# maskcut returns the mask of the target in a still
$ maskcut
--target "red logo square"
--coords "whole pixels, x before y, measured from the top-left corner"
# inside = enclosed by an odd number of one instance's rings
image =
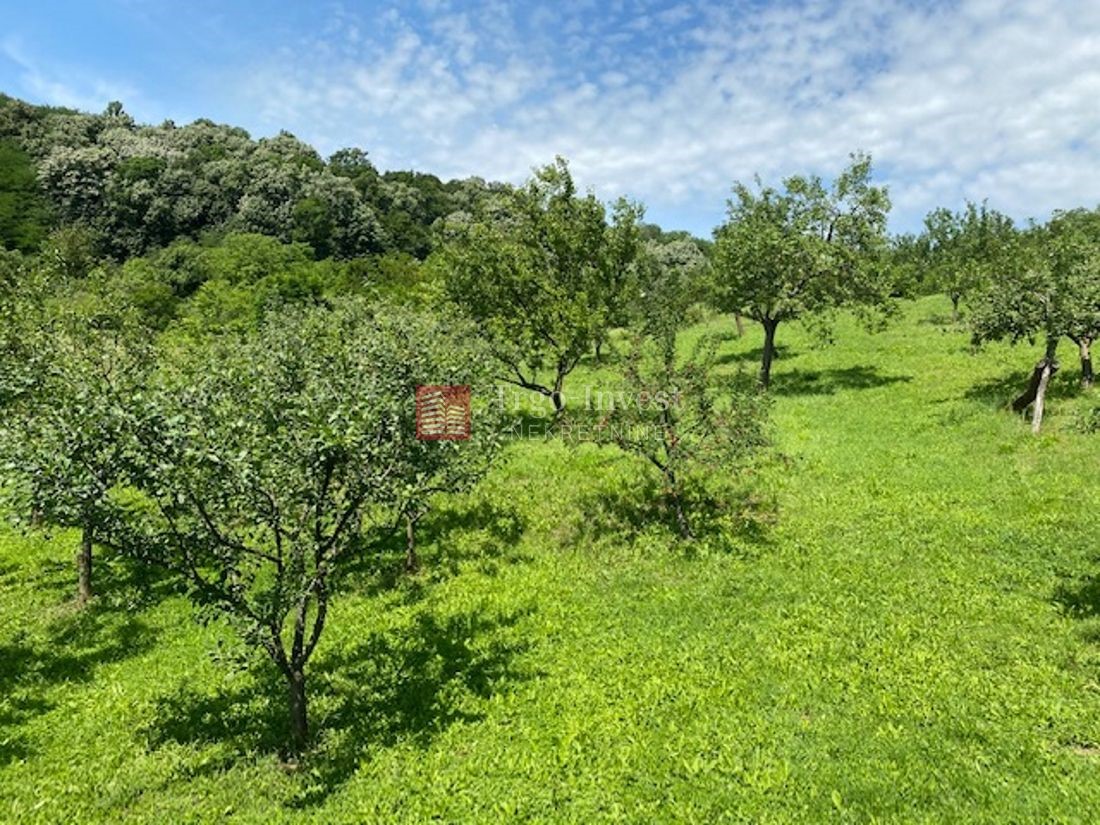
[[[467,385],[423,385],[416,388],[416,437],[421,440],[469,440],[471,431],[471,388]]]

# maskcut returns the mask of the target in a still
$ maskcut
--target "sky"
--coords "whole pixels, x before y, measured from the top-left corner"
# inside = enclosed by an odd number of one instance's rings
[[[890,187],[893,231],[916,231],[929,209],[981,200],[1019,220],[1046,218],[1053,209],[1100,205],[1100,2],[1096,0],[823,0],[692,2],[633,0],[562,0],[548,4],[442,0],[394,3],[251,0],[93,0],[9,2],[0,14],[0,91],[31,101],[99,111],[116,98],[140,121],[185,123],[200,117],[246,127],[255,138],[287,130],[327,153],[359,145],[381,169],[415,168],[445,178],[475,176],[518,183],[557,154],[568,158],[577,180],[607,201],[624,194],[646,203],[648,220],[706,237],[722,219],[734,180],[778,183],[789,174],[835,175],[857,149],[873,155],[876,179]]]

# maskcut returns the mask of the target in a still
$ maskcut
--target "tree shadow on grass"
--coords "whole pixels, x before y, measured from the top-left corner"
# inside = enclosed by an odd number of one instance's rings
[[[527,559],[516,549],[527,527],[526,519],[516,506],[481,500],[472,502],[467,499],[446,502],[423,517],[416,527],[417,548],[421,556],[422,571],[433,580],[449,578],[458,574],[464,565],[475,564],[482,573],[495,574],[501,565],[519,563]],[[360,592],[374,594],[390,590],[408,575],[404,570],[405,550],[404,522],[380,528],[365,539],[354,564],[348,566],[344,577],[360,578]]]
[[[843,390],[861,390],[878,388],[913,381],[913,375],[890,375],[880,373],[877,368],[865,366],[854,367],[813,370],[773,371],[769,393],[779,396],[818,395],[831,395]]]
[[[598,360],[593,349],[591,349],[579,359],[578,364],[593,369],[613,368],[623,363],[626,359],[630,344],[617,343],[610,345],[606,345],[602,348]]]
[[[90,609],[101,611],[108,608],[138,610],[148,608],[173,595],[184,592],[185,587],[179,576],[156,566],[139,562],[129,557],[96,545],[93,558],[93,599]],[[69,559],[46,558],[22,565],[14,565],[0,571],[0,588],[16,580],[36,591],[47,594],[60,605],[71,603],[76,598],[77,576],[74,563]],[[75,542],[64,550],[76,551]],[[58,537],[50,540],[63,544]]]
[[[440,618],[423,612],[407,627],[367,636],[359,645],[320,657],[307,675],[314,746],[303,760],[300,785],[289,805],[304,808],[320,803],[350,778],[372,751],[409,741],[422,749],[453,723],[474,723],[484,717],[477,704],[532,676],[514,660],[530,646],[519,638],[518,624],[533,611],[526,609],[494,617],[477,611]],[[188,745],[221,744],[229,751],[223,761],[206,760],[194,773],[215,773],[250,755],[278,753],[286,740],[287,716],[284,682],[271,666],[238,686],[208,696],[186,686],[160,700],[153,722],[146,731],[147,741],[153,749],[170,742]]]
[[[1077,579],[1064,581],[1056,588],[1053,597],[1053,602],[1067,615],[1076,619],[1089,619],[1100,617],[1100,574],[1092,574]]]
[[[482,500],[472,504],[449,505],[432,512],[418,525],[418,541],[435,551],[426,556],[425,563],[432,569],[445,571],[450,575],[457,575],[462,564],[476,561],[482,572],[491,573],[496,571],[501,563],[512,564],[528,560],[516,549],[527,527],[527,520],[520,510],[513,505]]]
[[[965,391],[964,398],[996,409],[1010,409],[1013,401],[1027,389],[1031,372],[1017,370],[978,382]],[[1067,370],[1064,364],[1050,381],[1047,393],[1047,400],[1067,400],[1079,397],[1083,393],[1078,376],[1074,370]]]
[[[686,541],[681,537],[675,509],[654,473],[644,473],[601,488],[580,500],[581,518],[576,527],[574,536],[576,543],[590,546],[610,536],[615,540],[630,544],[643,535],[655,530],[671,545],[679,545],[689,551],[702,545],[746,556],[771,543],[770,528],[775,523],[776,503],[761,497],[748,486],[733,484],[715,489],[701,478],[694,479],[685,487],[684,506],[694,538]]]
[[[759,346],[749,350],[723,353],[716,358],[716,363],[720,365],[733,364],[752,366],[757,366],[762,362],[763,354],[763,347]],[[788,345],[777,344],[775,354],[775,363],[797,356],[798,351],[791,349]],[[773,370],[775,365],[773,362]]]
[[[532,403],[545,405],[544,409],[538,410],[526,408],[510,409],[504,413],[501,425],[501,433],[504,438],[511,440],[538,439],[553,433],[555,421],[554,422],[552,403],[548,400],[537,397]]]
[[[0,729],[0,766],[13,759],[26,758],[33,749],[20,728],[34,718],[53,709],[55,705],[45,694],[57,685],[90,682],[99,667],[142,654],[153,647],[157,633],[140,619],[102,604],[94,603],[85,609],[71,612],[52,622],[41,637],[22,632],[10,641],[0,645]]]
[[[936,326],[947,332],[955,331],[962,332],[967,332],[965,317],[955,318],[949,313],[935,313],[917,320],[917,325]]]
[[[1080,638],[1085,644],[1100,645],[1100,589],[1100,574],[1094,573],[1081,576],[1067,575],[1054,591],[1052,601],[1064,615],[1081,622]]]

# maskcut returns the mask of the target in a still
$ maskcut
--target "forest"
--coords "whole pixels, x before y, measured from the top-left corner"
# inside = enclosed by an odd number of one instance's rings
[[[98,115],[0,96],[0,820],[13,822],[238,821],[1090,821],[1100,809],[1100,407],[1090,349],[1100,336],[1100,209],[1071,203],[1042,221],[1017,222],[985,200],[930,211],[918,233],[890,232],[891,196],[858,146],[825,176],[732,182],[724,220],[707,239],[647,222],[644,203],[580,187],[566,158],[548,158],[520,184],[378,169],[363,148],[324,156],[286,131],[264,139],[216,122],[140,124],[116,101]],[[421,399],[432,388],[462,388],[428,409]]]

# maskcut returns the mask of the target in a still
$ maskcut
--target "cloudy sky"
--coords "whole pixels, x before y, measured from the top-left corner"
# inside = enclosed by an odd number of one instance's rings
[[[893,230],[915,230],[928,209],[982,199],[1017,218],[1044,218],[1053,208],[1100,204],[1100,3],[1095,0],[835,0],[687,2],[635,0],[563,0],[549,4],[432,0],[399,3],[199,0],[40,0],[8,5],[0,35],[0,90],[25,99],[98,111],[115,98],[140,120],[187,122],[201,116],[246,127],[257,137],[287,129],[327,153],[344,146],[361,145],[381,168],[416,168],[447,177],[474,175],[516,181],[558,153],[570,159],[577,178],[608,199],[623,193],[646,202],[651,220],[706,236],[721,218],[732,181],[758,175],[770,182],[799,171],[831,176],[856,149],[869,151],[894,200]]]

